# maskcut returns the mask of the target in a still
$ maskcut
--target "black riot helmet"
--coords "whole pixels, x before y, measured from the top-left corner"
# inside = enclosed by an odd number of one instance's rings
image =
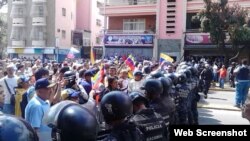
[[[131,99],[134,105],[135,104],[139,102],[140,103],[141,102],[145,104],[147,104],[148,100],[146,99],[145,95],[140,92],[134,91],[135,92],[131,92],[129,95],[129,96]]]
[[[192,76],[198,76],[198,70],[194,67],[191,66],[187,68],[191,71]]]
[[[158,79],[156,78],[164,77],[163,73],[162,73],[159,71],[153,71],[154,72],[151,72],[150,76],[152,77],[150,78]]]
[[[178,75],[177,73],[178,82],[176,83],[181,84],[186,83],[187,78],[185,73],[179,73]]]
[[[188,69],[186,69],[182,72],[184,72],[188,80],[191,79],[192,75],[191,71]]]
[[[108,93],[102,98],[101,103],[101,110],[104,117],[105,122],[108,124],[112,123],[112,121],[120,120],[124,119],[132,114],[133,111],[133,107],[132,102],[130,98],[126,93],[119,91],[113,91]]]
[[[163,87],[160,81],[156,79],[148,79],[143,83],[143,87],[142,85],[141,89],[146,91],[145,92],[146,97],[150,99],[151,101],[153,97],[156,97],[161,95],[163,91]]]
[[[48,113],[45,117],[45,122],[46,122],[48,126],[52,128],[52,138],[57,141],[95,141],[97,137],[98,127],[98,123],[96,118],[92,113],[82,106],[78,104],[71,101],[63,101],[53,106],[52,106]]]
[[[72,88],[72,86],[76,84],[76,76],[75,72],[71,71],[66,71],[63,76],[64,79],[67,80],[68,80],[68,82],[66,86],[66,88]]]
[[[160,77],[159,79],[163,87],[163,91],[162,96],[168,96],[169,92],[170,88],[171,90],[172,84],[173,84],[171,79],[167,77]]]
[[[39,141],[39,139],[34,129],[24,120],[20,118],[19,118],[9,115],[0,114],[0,141]]]
[[[64,79],[69,80],[75,80],[76,79],[76,75],[75,72],[71,71],[66,71],[63,76]]]
[[[164,76],[171,79],[174,86],[175,84],[176,86],[178,79],[176,73],[167,73],[169,74],[165,74]]]

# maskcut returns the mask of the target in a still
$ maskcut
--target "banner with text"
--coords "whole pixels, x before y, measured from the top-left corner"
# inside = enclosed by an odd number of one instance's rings
[[[116,45],[123,46],[153,46],[154,35],[153,37],[153,35],[105,35],[104,42],[105,45],[110,46],[118,46]]]

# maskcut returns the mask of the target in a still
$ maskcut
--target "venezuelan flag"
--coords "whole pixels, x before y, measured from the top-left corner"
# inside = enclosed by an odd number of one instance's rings
[[[134,71],[135,67],[134,61],[134,57],[132,55],[128,55],[130,56],[125,60],[125,64],[129,67],[131,71]]]
[[[160,60],[159,60],[161,64],[164,60],[165,61],[173,63],[174,61],[174,59],[167,55],[168,54],[162,53],[160,55]]]
[[[92,89],[98,89],[100,83],[103,83],[104,79],[104,74],[105,76],[104,70],[104,66],[102,65],[100,70],[94,77],[95,81],[93,86]]]

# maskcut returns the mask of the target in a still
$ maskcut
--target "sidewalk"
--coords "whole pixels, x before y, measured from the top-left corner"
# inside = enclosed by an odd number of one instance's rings
[[[200,93],[201,98],[198,104],[198,108],[211,109],[221,110],[236,111],[241,111],[241,109],[236,107],[234,107],[235,101],[235,90],[234,92],[231,88],[232,91],[228,90],[228,88],[224,88],[228,91],[223,90],[225,89],[216,88],[212,89],[209,90],[208,97],[209,98],[205,99],[203,93]]]
[[[230,91],[234,92],[235,90],[235,88],[229,87],[231,86],[227,83],[224,84],[224,89],[223,89],[219,87],[219,83],[216,83],[216,84],[215,88],[213,85],[212,87],[212,83],[210,89],[208,90],[217,91]]]

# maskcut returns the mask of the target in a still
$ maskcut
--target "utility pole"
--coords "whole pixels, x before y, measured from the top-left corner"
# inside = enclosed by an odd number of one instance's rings
[[[103,37],[103,52],[102,59],[104,59],[106,53],[105,42],[105,35],[107,27],[107,23],[106,10],[106,6],[107,0],[104,0],[104,24]]]

